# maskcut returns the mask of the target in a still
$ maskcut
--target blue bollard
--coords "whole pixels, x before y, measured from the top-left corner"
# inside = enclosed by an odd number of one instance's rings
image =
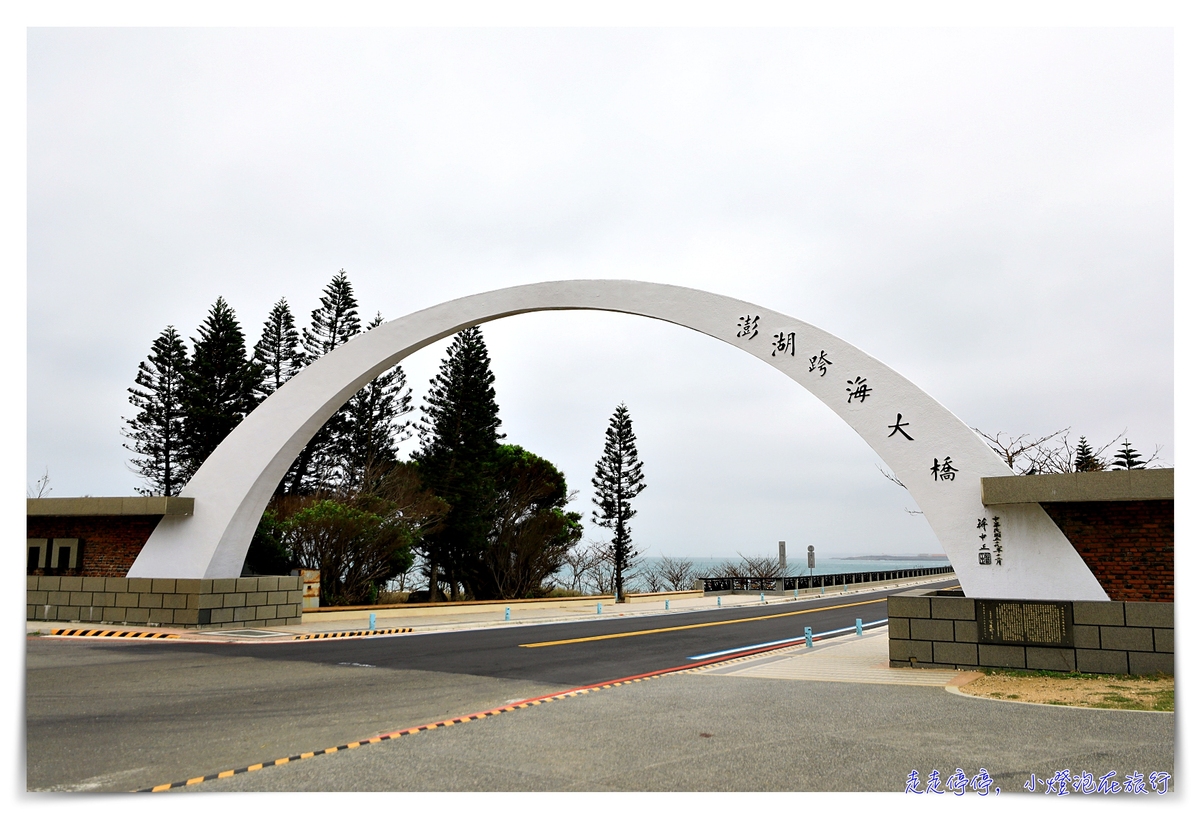
[[[719,595],[717,598],[717,607],[720,608],[721,606],[721,598]]]
[[[597,601],[597,605],[596,612],[598,615],[602,613],[602,603],[598,602]]]
[[[376,628],[376,613],[370,613],[369,618],[369,630],[374,631]]]
[[[506,606],[505,611],[505,621],[510,621],[511,617],[511,611],[510,607]]]
[[[824,586],[822,583],[822,586],[820,588],[820,595],[823,596],[824,590]]]
[[[795,588],[793,593],[794,595],[794,599],[798,599],[798,590],[796,589]]]
[[[856,628],[856,635],[861,636],[863,635],[862,622],[862,618],[856,618],[855,626]]]
[[[669,603],[669,599],[665,600],[664,599],[665,609],[666,610],[670,611]]]
[[[843,591],[846,593],[848,589],[848,587],[846,583],[844,583]]]
[[[760,593],[760,603],[765,604],[765,595],[764,593]]]
[[[813,645],[812,634],[812,630],[810,626],[806,626],[804,634],[805,638],[806,647],[811,648]]]

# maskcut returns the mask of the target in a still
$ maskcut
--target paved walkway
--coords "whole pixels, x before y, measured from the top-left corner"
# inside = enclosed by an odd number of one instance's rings
[[[852,635],[814,644],[812,649],[801,646],[774,652],[763,658],[742,661],[702,671],[714,675],[776,679],[944,687],[948,685],[960,686],[978,677],[979,673],[954,670],[895,668],[889,666],[887,629],[880,628],[858,637]]]

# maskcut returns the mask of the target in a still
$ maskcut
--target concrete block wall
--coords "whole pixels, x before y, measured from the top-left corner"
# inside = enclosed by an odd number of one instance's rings
[[[929,591],[910,591],[888,597],[889,656],[891,666],[976,668],[987,667],[1093,673],[1132,674],[1174,673],[1173,602],[1069,602],[1073,621],[1071,646],[1052,646],[980,644],[975,598],[936,595]]]
[[[27,576],[27,620],[127,625],[218,628],[225,627],[262,627],[301,623],[302,590],[299,576],[268,576],[221,579],[160,579],[116,577]]]

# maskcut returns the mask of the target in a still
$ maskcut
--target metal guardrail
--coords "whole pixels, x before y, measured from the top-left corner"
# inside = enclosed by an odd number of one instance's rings
[[[801,590],[855,584],[879,582],[952,573],[953,566],[941,566],[922,568],[900,569],[887,571],[857,572],[786,577],[702,577],[705,592],[727,592],[744,591],[755,592]]]

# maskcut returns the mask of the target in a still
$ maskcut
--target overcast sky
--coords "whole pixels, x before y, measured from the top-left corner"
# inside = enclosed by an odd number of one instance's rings
[[[120,435],[137,366],[167,324],[191,338],[218,295],[230,302],[253,344],[272,303],[285,296],[303,325],[337,270],[346,269],[366,320],[379,310],[388,320],[463,295],[523,283],[570,278],[621,278],[687,285],[758,303],[829,330],[901,372],[974,428],[1041,435],[1066,426],[1100,444],[1126,432],[1133,447],[1173,464],[1173,37],[1168,29],[724,30],[580,29],[334,30],[38,29],[28,35],[28,484],[48,470],[53,496],[132,495],[138,485]],[[734,348],[681,328],[629,316],[546,312],[485,325],[506,438],[558,464],[579,496],[572,507],[590,516],[591,478],[613,408],[628,404],[648,479],[632,530],[644,553],[709,557],[773,553],[780,539],[796,557],[810,543],[824,556],[942,551],[909,495],[882,477],[871,448],[798,384]],[[403,363],[418,406],[446,348],[443,342]]]

